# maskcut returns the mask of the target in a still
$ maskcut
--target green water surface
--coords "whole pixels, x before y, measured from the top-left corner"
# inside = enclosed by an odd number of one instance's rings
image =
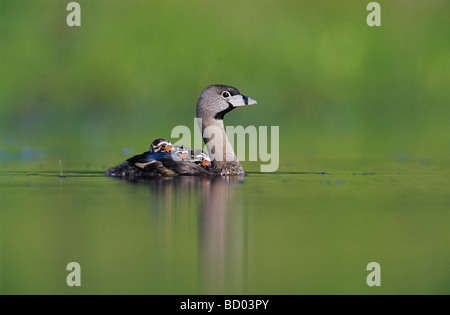
[[[265,174],[253,172],[244,177],[206,179],[191,177],[153,180],[139,183],[106,177],[100,172],[66,172],[62,179],[57,172],[1,172],[0,177],[1,227],[0,294],[65,294],[442,294],[450,291],[449,211],[448,176],[430,167],[423,167],[413,172],[386,171],[364,172],[345,169],[315,172]],[[365,281],[369,273],[365,268],[369,262],[378,262],[381,267],[381,287],[369,287]],[[78,262],[81,267],[81,287],[69,287],[66,282],[68,262]]]
[[[132,294],[359,294],[448,294],[450,290],[450,121],[450,35],[450,0],[414,0],[379,1],[382,26],[370,27],[367,23],[369,1],[295,0],[162,1],[150,0],[106,1],[77,0],[81,8],[81,27],[69,27],[66,22],[68,0],[0,0],[0,294]],[[133,183],[104,176],[104,170],[148,149],[154,139],[180,140],[171,135],[175,126],[186,126],[194,135],[197,100],[202,90],[210,84],[228,84],[258,101],[257,105],[232,111],[224,119],[225,126],[279,127],[279,138],[267,143],[279,167],[276,174],[260,173],[260,164],[268,164],[259,150],[255,162],[239,157],[248,174],[244,179],[213,179],[182,178]],[[77,261],[81,267],[81,287],[69,287],[66,282],[68,263]],[[370,261],[380,263],[381,287],[369,287],[366,281]]]

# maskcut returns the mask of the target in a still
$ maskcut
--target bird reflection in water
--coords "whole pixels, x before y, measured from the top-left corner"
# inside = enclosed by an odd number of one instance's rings
[[[161,273],[166,273],[169,282],[175,282],[174,277],[185,272],[199,275],[192,281],[197,281],[198,293],[207,294],[224,294],[228,292],[243,293],[246,274],[247,229],[239,192],[238,186],[244,183],[243,176],[200,177],[190,176],[169,178],[158,178],[138,181],[150,186],[151,232],[152,236],[158,244],[157,249],[153,254],[158,256]],[[196,261],[197,266],[192,266],[192,261]]]

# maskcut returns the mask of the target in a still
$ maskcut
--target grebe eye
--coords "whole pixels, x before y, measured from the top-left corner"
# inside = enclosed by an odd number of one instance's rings
[[[225,92],[222,92],[221,96],[224,98],[229,98],[230,97],[230,93],[227,91],[223,91]]]

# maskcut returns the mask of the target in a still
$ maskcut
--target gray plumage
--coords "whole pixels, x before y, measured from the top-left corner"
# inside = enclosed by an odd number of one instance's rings
[[[204,89],[201,94],[197,103],[197,117],[201,119],[200,128],[211,158],[211,165],[204,166],[196,161],[178,161],[168,158],[162,159],[148,152],[142,154],[131,158],[119,165],[108,170],[106,174],[110,176],[129,178],[149,178],[157,176],[174,176],[195,175],[199,176],[218,175],[239,175],[244,174],[244,170],[241,164],[238,160],[230,143],[226,135],[223,120],[225,114],[238,107],[256,104],[256,101],[243,95],[234,87],[223,85],[211,85]],[[212,134],[205,132],[206,127],[209,130],[215,130]],[[154,143],[165,141],[164,139],[156,139]],[[181,148],[175,147],[175,151]]]
[[[233,175],[244,174],[244,170],[241,164],[238,160],[230,143],[226,134],[223,119],[224,115],[237,107],[257,104],[256,101],[241,94],[236,88],[223,85],[211,85],[203,90],[199,98],[197,105],[197,117],[201,119],[201,130],[210,155],[212,155],[212,150],[221,152],[222,154],[218,156],[214,156],[212,160],[212,166],[210,170],[210,175]],[[212,144],[214,137],[205,134],[205,129],[212,126],[219,133],[218,141]],[[219,150],[213,146],[220,146]]]

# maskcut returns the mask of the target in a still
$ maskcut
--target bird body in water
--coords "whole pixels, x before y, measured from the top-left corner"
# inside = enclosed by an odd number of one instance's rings
[[[162,139],[158,139],[153,141],[149,151],[131,157],[121,164],[108,170],[106,175],[117,177],[132,177],[141,178],[159,176],[197,175],[208,175],[208,169],[211,165],[211,161],[208,155],[201,150],[192,150],[183,146],[173,146],[169,141]]]
[[[223,120],[225,114],[238,107],[257,104],[255,100],[242,94],[234,87],[223,85],[211,85],[203,90],[197,103],[197,117],[201,118],[200,129],[209,152],[213,150],[218,151],[214,147],[221,147],[220,155],[212,158],[201,150],[192,150],[184,146],[174,146],[170,141],[163,139],[157,139],[153,141],[148,151],[130,158],[121,164],[107,170],[105,175],[124,178],[147,178],[157,176],[176,176],[191,175],[195,176],[236,175],[241,175],[245,174],[243,167],[237,158],[231,145],[226,135]],[[216,132],[214,137],[205,132],[205,128],[215,128]]]

